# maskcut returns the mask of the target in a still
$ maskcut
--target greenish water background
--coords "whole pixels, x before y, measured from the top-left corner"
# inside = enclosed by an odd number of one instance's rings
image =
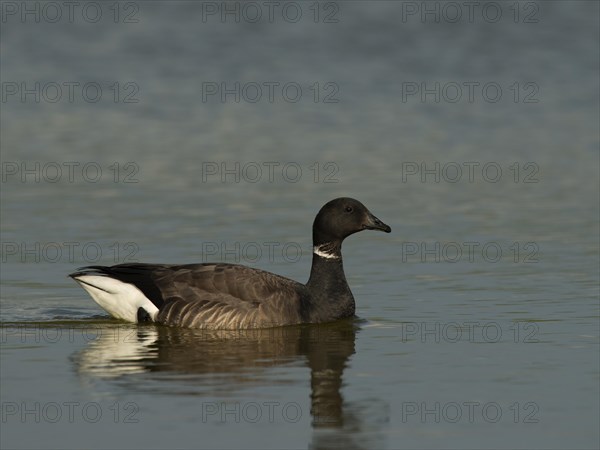
[[[2,83],[100,83],[104,93],[98,102],[85,101],[80,94],[51,103],[49,89],[41,98],[10,96],[1,102],[2,185],[1,356],[1,448],[597,448],[599,408],[599,173],[598,2],[550,2],[519,3],[520,19],[515,24],[509,2],[501,2],[503,17],[494,24],[477,14],[473,23],[403,16],[403,2],[337,2],[336,23],[314,23],[310,2],[299,3],[304,14],[299,22],[202,19],[202,4],[190,2],[138,2],[137,23],[115,23],[106,3],[99,23],[23,21],[10,16],[0,26]],[[345,271],[357,302],[357,322],[239,334],[211,335],[186,330],[131,326],[111,320],[66,275],[81,265],[130,261],[186,263],[208,261],[241,262],[305,282],[310,267],[312,219],[323,202],[340,195],[357,197],[393,229],[391,235],[364,232],[344,243]],[[303,94],[296,103],[277,95],[273,102],[201,96],[208,83],[299,83]],[[452,103],[452,85],[497,83],[504,95],[491,103],[480,92]],[[448,89],[436,103],[435,94],[407,96],[409,86],[438,83]],[[214,164],[240,165],[239,176],[207,173]],[[270,182],[265,170],[255,183],[254,167],[279,163]],[[103,170],[97,181],[81,170],[86,163]],[[498,180],[480,170],[486,165],[503,170]],[[73,182],[68,180],[65,163],[76,163]],[[523,14],[534,11],[538,23],[523,23]],[[61,180],[52,183],[56,163],[63,169]],[[122,102],[137,86],[136,103]],[[434,172],[421,179],[421,163]],[[322,100],[336,89],[334,104]],[[463,168],[461,179],[453,181],[456,167]],[[472,183],[465,168],[476,167]],[[22,175],[22,163],[34,173]]]

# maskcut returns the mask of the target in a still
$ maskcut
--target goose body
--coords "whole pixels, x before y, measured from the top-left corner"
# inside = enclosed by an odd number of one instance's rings
[[[355,302],[344,274],[341,250],[342,241],[351,234],[366,229],[372,229],[390,232],[390,228],[373,215],[359,201],[349,198],[338,198],[324,205],[317,215],[313,224],[313,257],[310,280],[305,284],[268,272],[236,264],[214,263],[178,265],[136,263],[111,266],[87,266],[69,275],[82,286],[101,307],[116,318],[132,322],[153,322],[166,325],[208,329],[236,329],[265,328],[295,324],[328,322],[355,315]]]

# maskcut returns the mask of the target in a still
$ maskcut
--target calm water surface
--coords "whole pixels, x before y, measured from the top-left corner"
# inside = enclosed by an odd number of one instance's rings
[[[100,82],[104,96],[94,104],[77,97],[51,103],[46,96],[9,96],[1,102],[2,185],[1,200],[2,245],[0,354],[1,448],[599,448],[599,215],[598,2],[552,2],[519,3],[521,15],[515,24],[513,3],[501,3],[503,16],[494,24],[476,14],[473,23],[425,20],[402,15],[407,2],[338,2],[333,23],[314,23],[312,3],[299,3],[304,13],[299,22],[203,19],[201,2],[136,2],[138,23],[116,23],[108,6],[99,22],[24,22],[12,15],[0,24],[2,83]],[[126,324],[109,318],[67,275],[79,266],[133,261],[185,263],[215,261],[240,262],[306,282],[311,264],[311,222],[323,202],[340,195],[357,197],[392,228],[392,234],[363,232],[344,242],[345,271],[358,305],[356,321],[246,332],[207,332]],[[299,83],[303,92],[298,101],[212,97],[203,102],[203,83]],[[453,102],[452,87],[468,83],[500,85],[502,97],[491,103],[478,91]],[[136,103],[114,102],[114,90],[126,96],[125,83],[134,83]],[[440,82],[439,95],[407,95],[409,88],[433,87]],[[222,162],[239,175],[221,175]],[[65,163],[76,164],[71,183]],[[54,183],[56,165],[62,167],[62,177]],[[539,21],[524,24],[527,13]],[[272,180],[265,169],[275,163]],[[34,172],[23,176],[21,163]],[[338,103],[322,101],[331,93]]]

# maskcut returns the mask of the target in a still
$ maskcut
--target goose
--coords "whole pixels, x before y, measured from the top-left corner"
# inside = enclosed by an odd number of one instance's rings
[[[341,249],[344,238],[363,230],[378,230],[389,233],[392,229],[376,217],[358,200],[346,197],[330,200],[321,208],[313,222],[313,257],[309,281],[305,284],[265,271],[241,265],[227,263],[169,264],[128,263],[109,266],[85,266],[68,275],[87,291],[95,302],[115,318],[135,323],[150,322],[163,325],[205,329],[238,330],[256,328],[268,328],[289,325],[330,322],[355,315],[355,301],[344,273]]]

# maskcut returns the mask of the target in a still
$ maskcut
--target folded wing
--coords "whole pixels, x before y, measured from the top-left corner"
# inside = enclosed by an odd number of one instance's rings
[[[79,273],[103,275],[135,286],[159,309],[155,321],[163,324],[199,328],[224,329],[261,328],[302,322],[301,313],[304,285],[283,277],[267,272],[243,266],[230,264],[201,264],[179,265],[151,264],[121,264],[112,267],[92,266],[81,269]]]

